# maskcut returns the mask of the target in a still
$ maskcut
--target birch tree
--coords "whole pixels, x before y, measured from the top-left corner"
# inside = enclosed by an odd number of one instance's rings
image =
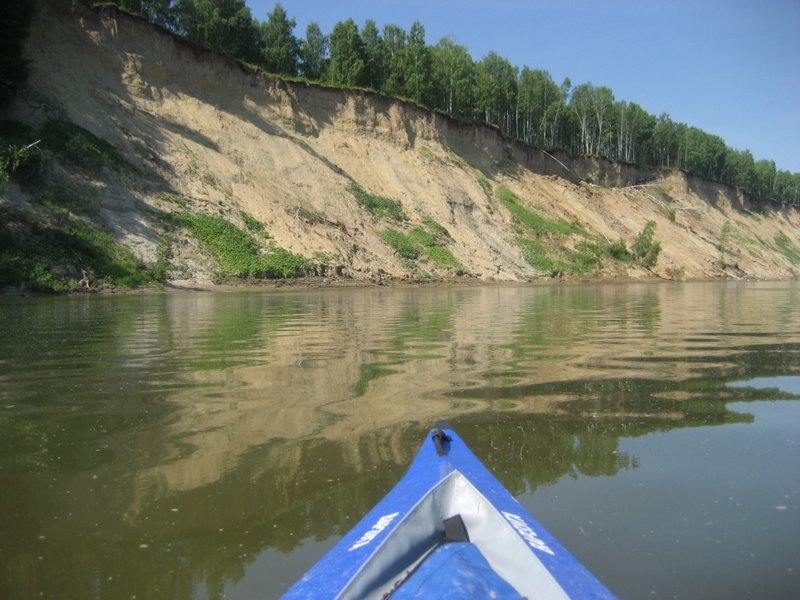
[[[431,86],[432,62],[430,50],[425,41],[425,29],[419,21],[414,21],[408,35],[408,41],[404,52],[405,84],[404,88],[405,96],[412,99],[422,105],[428,105],[431,94]]]
[[[261,30],[264,47],[262,66],[266,71],[279,74],[292,76],[298,74],[300,57],[301,44],[293,32],[297,22],[293,19],[289,19],[285,10],[280,4],[276,4],[273,11],[269,13],[266,21],[262,23]]]
[[[507,133],[512,131],[513,116],[516,104],[516,69],[511,63],[494,52],[491,52],[477,64],[476,91],[476,97],[478,114],[482,116],[487,123],[494,123],[500,126],[503,131]]]
[[[261,36],[259,24],[252,16],[250,9],[246,6],[244,0],[176,0],[171,11],[175,30],[189,40],[222,54],[255,64],[259,64],[262,58],[261,49]]]
[[[327,76],[328,80],[333,83],[353,87],[361,87],[366,85],[366,58],[363,43],[359,34],[358,27],[351,18],[335,25],[329,39],[330,59]]]
[[[580,141],[579,146],[583,154],[592,155],[593,141],[591,128],[592,108],[592,86],[590,82],[576,86],[571,95],[570,105],[576,117],[580,127]]]
[[[390,24],[383,27],[383,51],[382,64],[386,72],[381,89],[383,93],[392,96],[400,96],[404,93],[405,85],[405,62],[406,31],[399,26]]]
[[[373,19],[368,19],[365,24],[361,32],[361,36],[364,48],[366,59],[367,85],[375,90],[381,90],[386,71],[383,59],[383,41],[376,23]]]
[[[469,116],[473,99],[473,91],[475,75],[475,65],[466,47],[456,44],[451,38],[442,38],[437,45],[432,47],[433,106],[453,116],[463,118]]]
[[[307,26],[305,39],[300,45],[301,73],[310,80],[320,80],[324,77],[326,68],[328,48],[328,38],[323,34],[319,25],[315,22],[310,22]]]

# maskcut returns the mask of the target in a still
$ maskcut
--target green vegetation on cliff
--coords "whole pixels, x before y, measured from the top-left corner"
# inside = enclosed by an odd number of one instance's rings
[[[248,234],[224,218],[200,213],[182,213],[178,219],[187,227],[194,237],[201,241],[220,266],[219,274],[223,277],[276,278],[285,278],[294,277],[310,266],[310,262],[303,257],[276,246],[272,246],[265,250]]]
[[[136,258],[130,250],[115,240],[111,234],[99,227],[74,216],[50,214],[50,218],[37,217],[18,211],[0,210],[0,218],[4,222],[0,228],[0,288],[11,287],[36,291],[53,292],[95,289],[107,285],[134,287],[163,281],[164,269],[163,262],[148,266]]]
[[[385,218],[396,221],[404,221],[406,217],[401,204],[397,201],[392,199],[377,195],[370,194],[353,181],[348,187],[348,191],[353,195],[359,205],[368,212],[377,217],[381,218]]]
[[[147,214],[164,228],[152,263],[145,263],[115,237],[102,217],[95,187],[79,181],[96,179],[106,168],[119,173],[136,173],[111,144],[63,117],[49,119],[36,130],[16,122],[0,122],[0,192],[6,193],[9,182],[13,181],[23,187],[34,201],[30,209],[0,205],[0,287],[49,292],[88,290],[106,286],[134,287],[162,283],[167,279],[174,235],[170,231],[176,224],[184,226],[203,243],[219,264],[219,273],[221,277],[283,278],[299,276],[311,265],[307,259],[272,244],[264,248],[249,234],[222,218],[199,213],[182,212],[177,219],[154,211]],[[52,174],[47,156],[67,164],[78,178],[70,180]],[[262,224],[246,213],[241,213],[246,227],[261,239],[270,237]],[[190,201],[166,194],[161,195],[185,209]]]
[[[98,218],[96,192],[91,186],[63,185],[51,180],[46,174],[42,158],[45,152],[64,160],[80,172],[95,174],[106,165],[113,168],[127,168],[114,148],[85,130],[63,119],[50,119],[37,132],[22,124],[8,121],[0,123],[0,192],[5,193],[7,184],[12,180],[24,187],[35,200],[29,211],[7,205],[0,208],[0,286],[39,291],[52,292],[93,289],[107,285],[133,287],[161,282],[165,278],[168,249],[164,249],[154,264],[146,264],[135,256],[132,251],[117,240]]]
[[[391,228],[386,229],[380,233],[385,243],[391,247],[397,254],[405,259],[413,261],[424,255],[437,266],[463,270],[463,266],[444,245],[446,241],[443,231],[449,239],[449,234],[446,229],[428,217],[425,221],[426,229],[419,227],[415,227],[407,234]]]
[[[516,229],[516,241],[528,263],[549,276],[556,276],[563,273],[580,276],[586,276],[599,270],[602,265],[599,248],[595,245],[587,242],[585,238],[589,237],[586,231],[576,225],[560,219],[556,220],[546,218],[530,206],[526,206],[514,193],[504,186],[497,189],[497,196],[502,205],[511,213]],[[567,242],[576,234],[581,239],[576,243],[574,251],[567,246]]]

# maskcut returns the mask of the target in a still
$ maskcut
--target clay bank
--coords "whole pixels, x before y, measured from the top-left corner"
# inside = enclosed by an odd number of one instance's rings
[[[132,264],[131,271],[179,288],[313,276],[317,282],[384,283],[406,281],[530,281],[551,279],[788,279],[800,273],[800,213],[797,207],[752,203],[742,191],[678,172],[648,170],[597,159],[553,155],[505,138],[493,127],[461,123],[406,102],[363,91],[344,90],[277,78],[190,44],[161,29],[114,8],[71,8],[54,0],[40,0],[25,48],[30,77],[6,117],[30,138],[40,138],[34,174],[6,185],[0,204],[6,236],[27,261],[22,240],[53,231],[85,241],[87,231]],[[76,250],[48,257],[49,276],[89,289],[111,279],[79,243]]]

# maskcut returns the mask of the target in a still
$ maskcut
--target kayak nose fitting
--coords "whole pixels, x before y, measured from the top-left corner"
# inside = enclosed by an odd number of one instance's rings
[[[452,438],[446,434],[446,433],[442,428],[438,427],[432,431],[432,438],[438,455],[440,456],[447,455],[449,451]]]

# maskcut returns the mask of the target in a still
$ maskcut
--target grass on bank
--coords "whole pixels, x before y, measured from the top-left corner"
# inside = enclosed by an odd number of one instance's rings
[[[381,232],[381,237],[395,252],[406,260],[413,261],[423,255],[438,266],[460,270],[464,269],[463,265],[456,259],[446,245],[452,239],[447,229],[438,223],[431,216],[424,216],[423,221],[423,227],[415,227],[407,234],[392,228],[388,228]]]
[[[391,220],[398,222],[405,221],[406,217],[401,204],[397,201],[386,197],[370,194],[354,182],[351,182],[347,189],[354,197],[359,205],[365,210],[374,216]]]
[[[181,213],[178,220],[200,241],[218,262],[221,277],[265,278],[270,279],[295,277],[309,267],[310,263],[306,258],[279,247],[273,246],[264,251],[252,236],[223,218],[202,213]]]
[[[165,278],[171,245],[169,238],[159,248],[159,257],[155,264],[146,265],[99,223],[96,193],[91,188],[82,186],[67,186],[49,181],[43,158],[49,153],[76,167],[78,172],[95,173],[106,165],[115,168],[130,168],[111,145],[66,119],[49,119],[37,129],[15,121],[0,121],[0,192],[12,180],[30,191],[35,201],[33,210],[26,210],[7,207],[0,211],[0,286],[42,292],[60,292],[109,286],[134,287],[161,282]]]
[[[518,197],[505,186],[500,186],[497,191],[498,200],[507,208],[517,222],[533,234],[537,236],[552,234],[570,235],[577,234],[588,237],[588,233],[582,228],[561,219],[549,219],[530,208],[523,206]]]
[[[575,224],[559,219],[550,219],[523,205],[519,198],[504,185],[497,189],[497,199],[511,214],[517,230],[516,242],[521,249],[527,262],[539,270],[553,276],[563,273],[579,276],[587,276],[597,272],[603,267],[603,259],[608,258],[627,263],[634,262],[646,268],[655,266],[662,246],[655,236],[656,222],[649,220],[629,249],[623,239],[613,242],[591,236],[587,231]],[[579,240],[573,244],[574,250],[564,246],[560,241],[579,235]]]
[[[780,253],[782,254],[794,265],[800,264],[800,252],[791,242],[791,241],[787,235],[781,232],[774,238],[775,245]]]
[[[87,169],[96,172],[106,165],[116,169],[132,168],[112,145],[72,122],[63,118],[54,118],[45,122],[40,131],[42,143],[45,147],[65,157],[69,162]]]
[[[101,287],[106,285],[136,287],[163,281],[169,254],[169,248],[161,248],[160,260],[153,265],[145,265],[128,248],[116,241],[111,234],[93,225],[72,219],[58,224],[48,223],[25,213],[4,211],[0,228],[0,247],[4,248],[0,256],[0,287],[9,287],[42,292],[62,292]]]
[[[517,230],[516,242],[522,251],[524,258],[530,265],[552,277],[564,273],[580,276],[585,276],[597,271],[602,267],[602,249],[596,244],[586,241],[591,237],[584,229],[561,219],[550,219],[531,208],[524,206],[518,197],[505,186],[500,186],[496,193],[498,200],[511,214]],[[581,236],[582,240],[576,244],[576,249],[572,250],[559,243],[562,239],[575,235]]]

